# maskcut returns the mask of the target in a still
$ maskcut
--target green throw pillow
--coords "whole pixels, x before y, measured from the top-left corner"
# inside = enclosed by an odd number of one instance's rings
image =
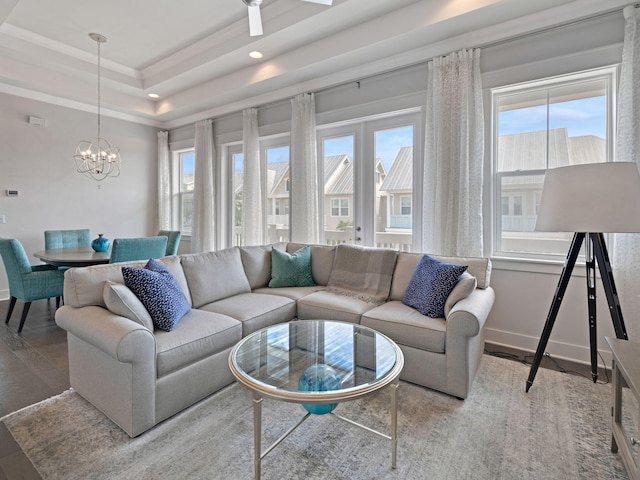
[[[283,251],[272,247],[271,256],[272,263],[271,268],[271,279],[269,283],[269,287],[294,287],[315,286],[312,276],[311,263],[311,250],[310,246],[306,246],[292,254]]]

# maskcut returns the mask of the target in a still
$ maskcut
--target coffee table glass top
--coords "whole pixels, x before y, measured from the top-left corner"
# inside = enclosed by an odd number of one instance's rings
[[[230,367],[239,382],[265,395],[293,402],[322,403],[331,400],[345,400],[355,398],[382,387],[398,378],[403,366],[403,356],[398,346],[387,337],[369,328],[355,324],[325,320],[303,320],[271,326],[249,335],[236,345],[230,354]],[[323,374],[328,371],[339,378],[339,384],[329,386],[329,391],[301,391],[300,379],[304,371],[316,373],[319,366]]]

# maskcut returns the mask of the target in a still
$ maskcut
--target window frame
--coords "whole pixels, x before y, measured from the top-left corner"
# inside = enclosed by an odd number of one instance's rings
[[[611,162],[614,158],[616,103],[617,66],[606,66],[604,67],[544,78],[491,89],[491,146],[492,196],[491,207],[492,257],[504,259],[515,259],[546,262],[562,262],[566,256],[566,252],[560,253],[548,253],[513,251],[503,249],[502,242],[502,222],[503,194],[502,183],[504,179],[508,177],[544,175],[548,168],[526,170],[498,171],[498,146],[499,134],[498,130],[499,100],[505,96],[539,90],[576,85],[589,81],[604,80],[606,93],[605,162]],[[534,198],[534,208],[537,215],[541,196],[537,192]],[[513,197],[507,197],[509,212],[513,210]],[[549,123],[545,129],[549,132]]]
[[[189,237],[193,230],[184,228],[184,210],[185,196],[190,195],[193,199],[193,190],[189,191],[183,190],[184,161],[183,159],[185,154],[193,154],[195,159],[195,147],[189,147],[171,151],[171,178],[170,182],[171,186],[171,222],[172,228],[182,231],[184,237]],[[194,178],[195,176],[195,167],[194,169]]]

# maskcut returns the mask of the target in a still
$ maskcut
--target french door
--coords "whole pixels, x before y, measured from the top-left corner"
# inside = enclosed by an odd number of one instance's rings
[[[413,229],[418,216],[415,210],[416,198],[414,191],[414,172],[419,156],[417,149],[420,144],[419,112],[345,124],[328,128],[320,128],[318,132],[319,161],[322,171],[323,188],[320,209],[322,220],[323,242],[327,244],[350,243],[368,246],[385,246],[411,252],[414,241]]]

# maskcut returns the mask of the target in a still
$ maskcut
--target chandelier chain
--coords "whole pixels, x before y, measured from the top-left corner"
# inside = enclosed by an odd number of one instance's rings
[[[97,126],[98,134],[98,138],[101,138],[101,42],[99,41],[97,42],[98,46],[98,92],[97,121],[98,125]]]
[[[112,145],[104,138],[101,135],[101,44],[108,40],[102,34],[92,33],[88,34],[92,40],[96,41],[98,49],[98,60],[97,64],[98,72],[97,86],[98,90],[97,95],[97,136],[93,141],[85,140],[81,141],[76,147],[74,157],[78,173],[81,173],[94,180],[100,181],[109,176],[116,177],[120,175],[121,160],[119,148]]]

